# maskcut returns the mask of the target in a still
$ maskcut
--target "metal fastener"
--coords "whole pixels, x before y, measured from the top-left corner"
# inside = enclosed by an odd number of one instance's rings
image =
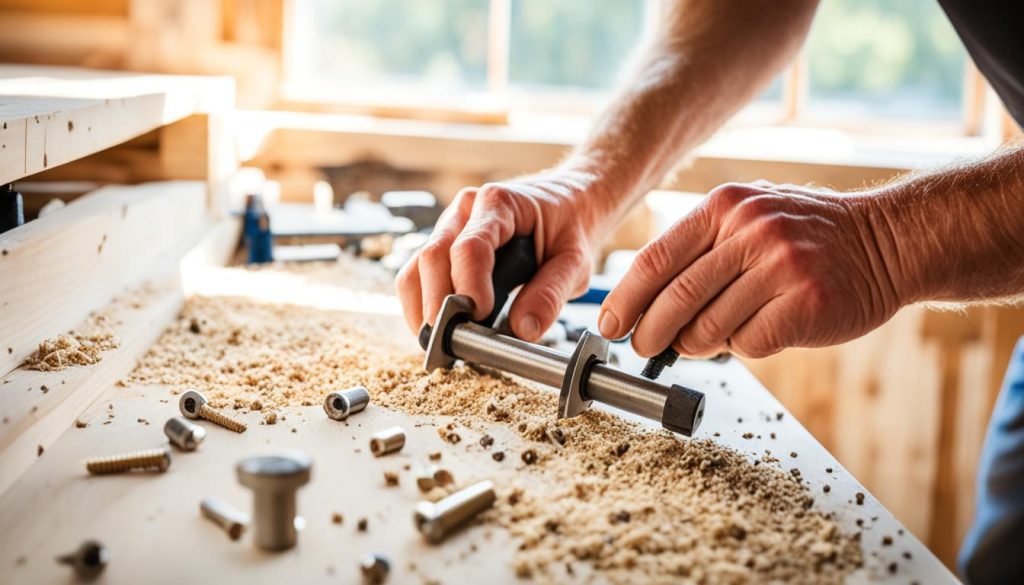
[[[244,432],[247,428],[246,423],[226,415],[212,408],[207,405],[207,400],[200,392],[193,390],[188,390],[181,397],[179,401],[179,409],[184,416],[190,419],[205,419],[235,432],[240,433]]]
[[[105,569],[109,561],[109,552],[102,544],[94,540],[86,540],[74,552],[58,557],[56,562],[72,566],[77,577],[83,580],[91,580],[99,576]]]
[[[360,566],[365,582],[373,584],[379,584],[384,582],[387,578],[390,571],[390,562],[385,556],[373,553],[368,553],[361,558]]]
[[[432,543],[441,542],[446,536],[472,518],[492,506],[496,498],[492,482],[485,480],[465,488],[435,503],[428,501],[417,503],[414,513],[414,523],[418,530]]]
[[[194,451],[204,439],[206,432],[204,428],[179,417],[172,417],[165,422],[164,430],[165,434],[171,442],[179,448],[185,451]]]
[[[238,478],[241,484],[252,489],[254,494],[253,515],[255,545],[265,550],[278,551],[292,548],[297,543],[296,518],[296,491],[310,480],[312,460],[303,453],[296,452],[288,454],[250,457],[241,461],[236,468]]]
[[[200,510],[202,515],[216,524],[225,531],[232,540],[238,540],[242,535],[249,521],[248,516],[221,500],[214,498],[206,498],[201,501]]]
[[[373,454],[377,457],[400,450],[405,445],[405,435],[404,430],[400,427],[396,426],[379,432],[372,436],[370,442],[370,448]]]
[[[357,386],[346,390],[331,392],[326,397],[323,406],[326,413],[331,419],[338,420],[345,420],[349,415],[360,412],[365,409],[369,402],[370,397],[367,389],[361,386]]]
[[[90,459],[85,462],[87,471],[92,474],[108,474],[126,472],[134,470],[153,470],[163,472],[167,470],[171,463],[171,454],[169,449],[165,448],[156,449],[121,455],[110,456]]]

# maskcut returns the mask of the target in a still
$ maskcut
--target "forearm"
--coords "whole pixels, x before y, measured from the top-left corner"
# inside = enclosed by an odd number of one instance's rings
[[[882,188],[868,200],[870,223],[894,287],[903,304],[919,301],[963,301],[1024,298],[1024,148],[1016,148],[975,163],[918,176]]]
[[[805,38],[817,1],[806,0],[767,4],[757,0],[738,0],[707,2],[699,0],[666,1],[661,25],[610,107],[599,117],[590,135],[562,165],[591,184],[582,208],[592,237],[598,237],[637,199],[655,186],[690,149],[707,139],[728,118],[756,95],[795,53]]]

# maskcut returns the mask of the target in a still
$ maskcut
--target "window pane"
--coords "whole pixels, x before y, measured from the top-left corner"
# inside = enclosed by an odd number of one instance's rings
[[[809,74],[809,92],[808,111],[833,117],[865,115],[892,118],[956,119],[960,117],[965,52],[936,0],[825,0],[819,7],[808,44]]]
[[[511,15],[509,81],[513,86],[557,86],[590,89],[606,89],[613,86],[621,69],[639,40],[644,20],[644,0],[512,0]]]
[[[413,82],[444,90],[479,89],[485,86],[488,24],[488,0],[298,0],[295,11],[296,54],[292,60],[293,75],[303,81],[349,86],[389,85]]]

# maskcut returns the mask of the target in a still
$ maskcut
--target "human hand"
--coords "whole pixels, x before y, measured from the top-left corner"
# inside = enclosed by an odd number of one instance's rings
[[[751,184],[725,184],[711,191],[700,206],[640,251],[624,278],[605,299],[598,322],[602,336],[619,339],[633,329],[632,345],[640,356],[651,357],[671,345],[680,355],[709,356],[725,350],[747,357],[764,357],[788,347],[820,347],[853,339],[883,324],[902,306],[868,217],[871,195],[847,195],[761,181]]]
[[[510,309],[509,318],[513,332],[521,339],[535,341],[552,324],[566,301],[585,292],[592,266],[589,237],[591,211],[586,197],[592,194],[591,175],[567,170],[558,170],[510,181],[463,189],[443,213],[427,243],[401,270],[396,279],[396,287],[408,326],[416,334],[423,324],[433,324],[445,296],[453,293],[467,295],[475,301],[474,319],[482,319],[492,311],[494,296],[491,283],[495,250],[515,236],[534,233],[539,269],[532,280],[526,283]]]

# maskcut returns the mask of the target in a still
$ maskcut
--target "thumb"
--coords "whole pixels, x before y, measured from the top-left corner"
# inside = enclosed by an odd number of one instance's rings
[[[535,277],[524,286],[515,299],[509,313],[509,318],[512,329],[516,336],[526,341],[535,341],[553,324],[565,302],[576,293],[583,273],[585,278],[589,271],[588,261],[584,252],[575,250],[561,252],[551,257],[543,264]]]

